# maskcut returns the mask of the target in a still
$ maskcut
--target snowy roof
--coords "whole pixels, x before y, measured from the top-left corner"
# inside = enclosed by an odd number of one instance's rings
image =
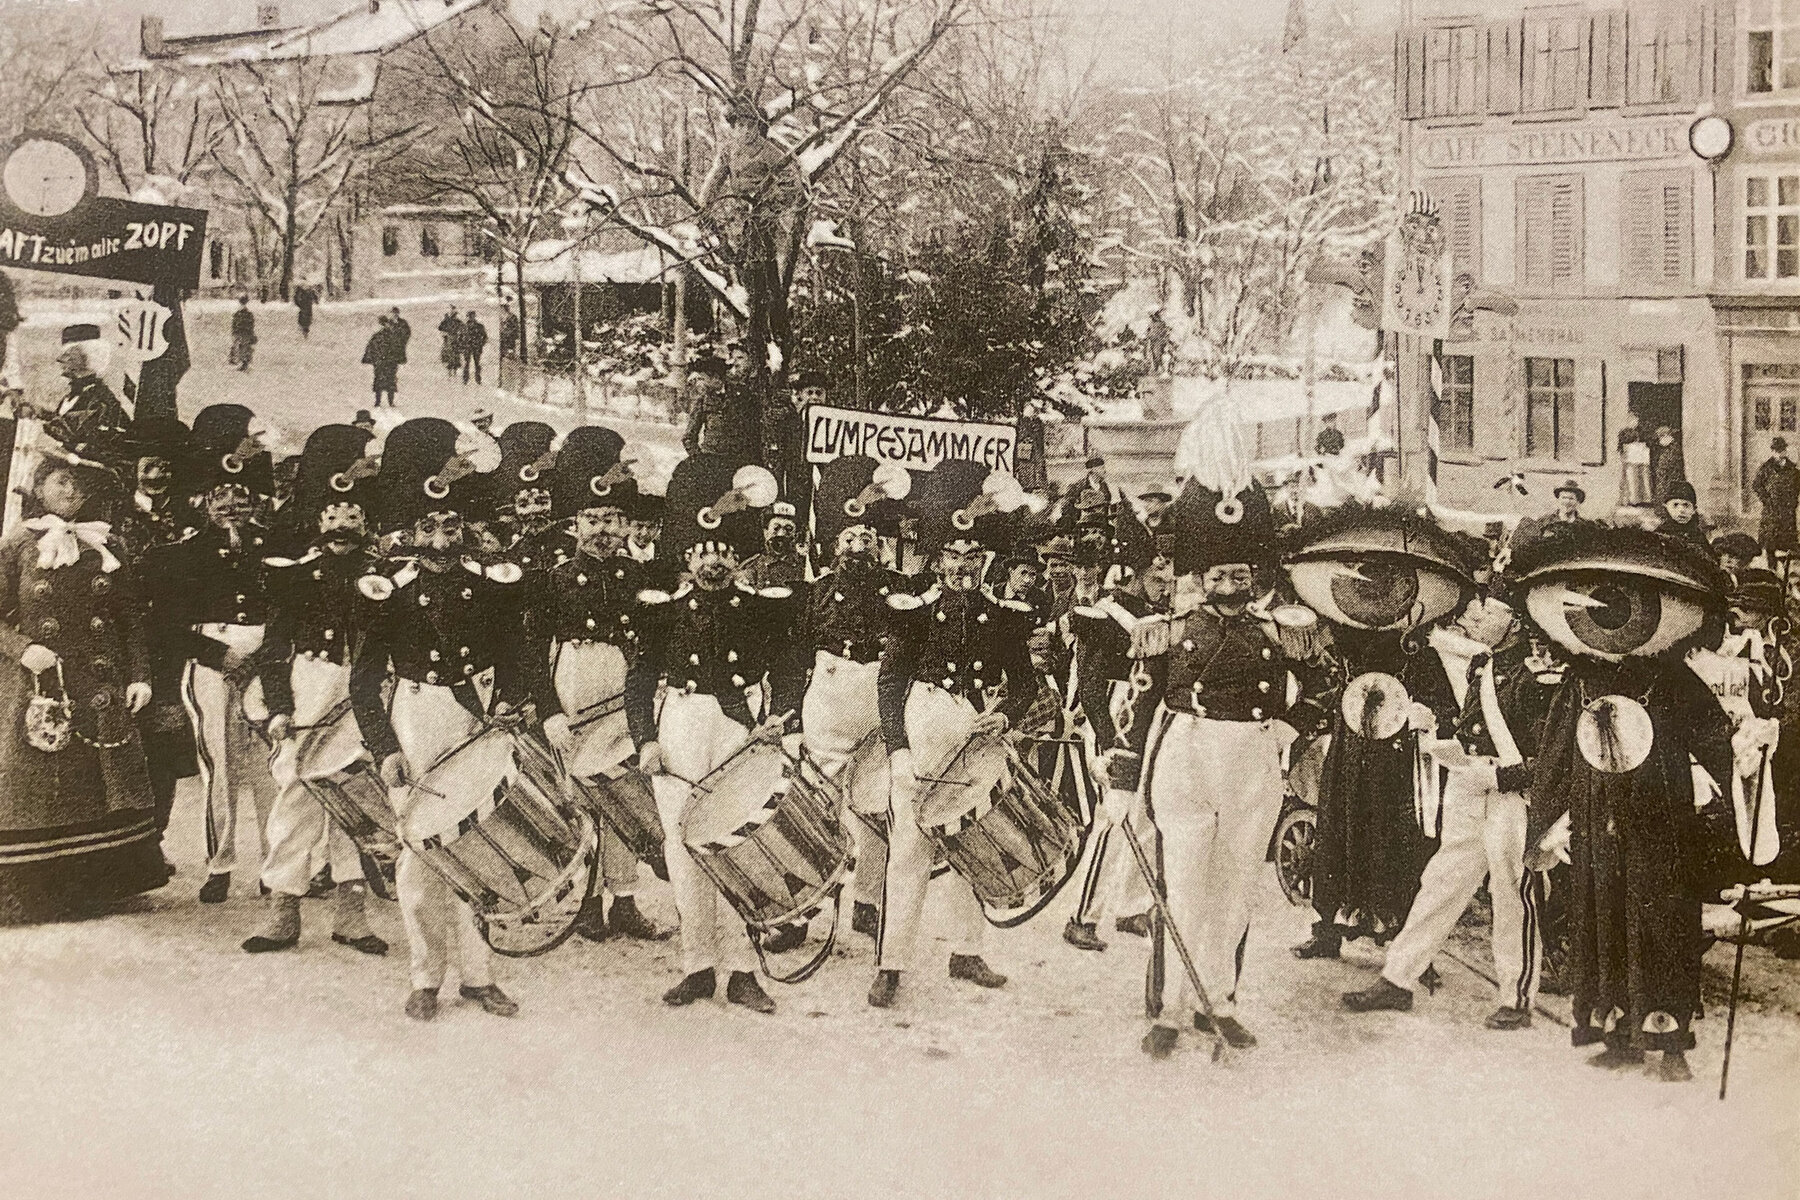
[[[546,240],[533,243],[526,253],[525,280],[526,284],[549,284],[572,283],[578,278],[584,283],[618,283],[637,284],[655,282],[661,278],[674,263],[652,247],[644,246],[612,251],[586,248],[574,253],[575,242],[567,240]],[[512,281],[514,274],[509,264],[504,270],[508,282]]]
[[[204,44],[168,56],[187,66],[197,67],[312,58],[379,54],[391,51],[438,27],[488,4],[491,0],[364,0],[331,18],[295,29],[267,31],[262,37],[242,41],[234,36],[228,45]],[[141,64],[127,64],[125,70],[133,69]]]

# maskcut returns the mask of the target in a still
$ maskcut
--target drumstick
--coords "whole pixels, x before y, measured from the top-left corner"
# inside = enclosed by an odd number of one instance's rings
[[[1126,839],[1149,891],[1151,901],[1161,917],[1212,1028],[1213,1036],[1212,1060],[1222,1061],[1226,1044],[1211,1002],[1179,928],[1173,919],[1147,856],[1129,820],[1119,822],[1116,827],[1124,832]]]

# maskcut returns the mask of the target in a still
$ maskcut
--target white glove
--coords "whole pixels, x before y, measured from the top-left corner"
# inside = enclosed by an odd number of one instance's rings
[[[1481,791],[1498,791],[1497,763],[1490,759],[1471,759],[1463,766],[1452,769]]]
[[[645,774],[654,776],[662,773],[664,767],[663,756],[659,742],[652,741],[645,744],[639,751],[639,767]]]
[[[1121,789],[1107,787],[1103,793],[1102,806],[1102,816],[1109,826],[1119,826],[1127,820],[1135,798],[1135,793]]]
[[[35,674],[50,670],[57,666],[60,660],[54,652],[40,644],[33,643],[26,648],[20,659],[21,665],[27,670]]]
[[[1765,749],[1772,754],[1779,742],[1780,726],[1776,719],[1751,717],[1742,722],[1731,738],[1736,768],[1740,775],[1749,776],[1756,774],[1761,767],[1762,753]]]
[[[291,733],[293,723],[290,715],[277,713],[271,716],[268,722],[267,731],[270,740],[277,742],[283,740]],[[141,686],[134,683],[133,687]],[[148,685],[144,685],[148,691]],[[134,712],[139,710],[132,708]]]
[[[574,753],[575,741],[568,716],[562,712],[545,719],[543,726],[545,738],[554,749],[565,756]]]
[[[890,779],[896,783],[902,779],[914,780],[913,757],[910,748],[903,748],[890,754],[889,761]]]
[[[1566,811],[1540,839],[1538,845],[1527,853],[1526,866],[1533,870],[1549,870],[1558,862],[1569,864],[1571,860],[1569,847],[1571,834],[1570,817]]]
[[[1407,711],[1407,726],[1414,731],[1424,733],[1434,731],[1437,726],[1437,716],[1430,707],[1418,701],[1414,701],[1409,704]]]

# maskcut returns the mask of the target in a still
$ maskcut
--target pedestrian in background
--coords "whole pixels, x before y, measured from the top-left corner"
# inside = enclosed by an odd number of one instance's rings
[[[228,356],[228,365],[234,365],[241,371],[248,371],[256,341],[255,318],[249,307],[248,295],[239,297],[238,307],[231,317],[230,326],[231,341]]]
[[[1651,449],[1640,428],[1635,414],[1629,414],[1626,425],[1618,434],[1618,446],[1622,468],[1620,505],[1631,507],[1649,507],[1656,493],[1651,478]]]
[[[1769,556],[1771,568],[1777,555],[1785,557],[1793,552],[1797,545],[1796,510],[1800,505],[1800,469],[1789,456],[1787,440],[1776,436],[1770,443],[1772,454],[1758,469],[1752,487],[1761,505],[1760,541]]]
[[[367,343],[361,361],[373,369],[372,389],[375,397],[374,406],[379,409],[385,396],[390,408],[397,406],[397,369],[406,361],[404,345],[400,332],[395,326],[391,316],[380,316],[378,327]]]
[[[304,340],[308,340],[313,321],[314,309],[319,297],[317,291],[309,284],[302,284],[294,290],[293,301],[296,307],[298,326]]]
[[[1675,484],[1687,481],[1683,448],[1678,434],[1667,425],[1658,427],[1652,452],[1651,467],[1651,481],[1655,496],[1662,500],[1666,500]]]
[[[437,328],[442,336],[440,359],[446,370],[448,378],[453,380],[462,360],[462,338],[464,327],[453,306],[439,322]]]
[[[489,337],[488,331],[472,308],[467,313],[463,323],[459,343],[462,374],[462,383],[468,384],[473,373],[474,383],[482,384],[481,360]]]

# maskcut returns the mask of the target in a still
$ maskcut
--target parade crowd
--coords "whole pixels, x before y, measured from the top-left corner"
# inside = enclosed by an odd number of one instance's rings
[[[92,368],[93,327],[64,334],[65,401],[48,413],[22,516],[0,547],[0,714],[0,919],[17,924],[95,911],[171,882],[162,844],[180,779],[197,775],[208,854],[198,899],[213,905],[256,884],[267,913],[245,952],[296,949],[305,897],[331,896],[332,943],[371,956],[390,949],[366,919],[369,892],[398,900],[408,946],[408,1017],[431,1020],[448,979],[489,1014],[519,1011],[495,979],[494,956],[545,953],[564,937],[680,939],[682,971],[662,999],[681,1007],[714,997],[764,1013],[777,1007],[761,978],[802,979],[828,956],[845,872],[848,929],[876,942],[870,1005],[900,1004],[907,973],[933,968],[976,987],[1002,988],[986,930],[1019,924],[1062,898],[1070,947],[1104,952],[1107,931],[1148,938],[1145,1052],[1166,1058],[1184,1033],[1242,1050],[1257,1044],[1237,1001],[1257,883],[1306,765],[1318,818],[1308,877],[1317,920],[1298,957],[1333,959],[1352,938],[1386,946],[1380,975],[1342,1000],[1352,1010],[1410,1009],[1457,923],[1485,885],[1497,984],[1489,1030],[1529,1027],[1549,969],[1571,1001],[1574,1043],[1603,1045],[1597,1065],[1651,1064],[1666,1080],[1686,1079],[1700,1001],[1703,902],[1736,884],[1800,882],[1790,645],[1795,470],[1781,446],[1756,488],[1767,500],[1762,536],[1707,537],[1685,480],[1667,480],[1649,522],[1590,521],[1570,480],[1549,516],[1466,534],[1405,503],[1331,503],[1306,480],[1258,480],[1222,408],[1201,413],[1185,478],[1127,497],[1095,457],[1074,485],[1030,491],[1006,473],[951,459],[922,472],[851,456],[813,467],[795,454],[786,409],[763,421],[737,403],[726,361],[693,364],[698,406],[666,495],[645,490],[616,431],[424,418],[317,427],[296,458],[274,462],[250,407],[213,404],[192,420],[131,419]],[[445,316],[443,366],[479,378],[480,322]],[[645,868],[670,882],[680,930],[661,929],[635,902]],[[386,318],[366,353],[389,400],[406,335]],[[797,377],[795,416],[831,387],[816,370]],[[239,847],[239,806],[249,798],[259,844]],[[821,939],[827,948],[799,971],[779,965]],[[949,942],[948,961],[925,962],[933,936]]]

